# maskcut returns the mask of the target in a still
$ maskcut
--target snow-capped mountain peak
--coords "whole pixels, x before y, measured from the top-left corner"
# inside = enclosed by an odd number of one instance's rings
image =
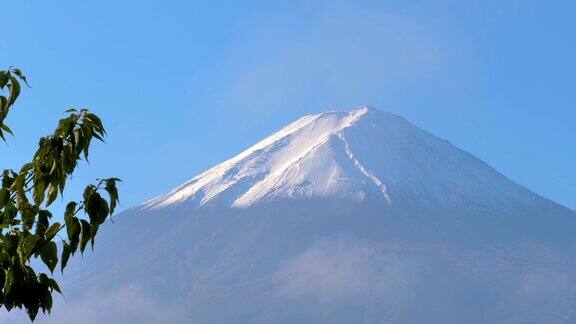
[[[486,209],[509,199],[531,200],[535,196],[522,187],[512,182],[477,158],[414,126],[401,117],[366,106],[362,106],[348,112],[331,112],[304,116],[234,157],[197,176],[169,193],[146,202],[141,208],[147,209],[184,204],[203,205],[211,203],[218,205],[244,208],[258,203],[284,199],[331,199],[361,201],[366,199],[377,200],[389,205],[400,204],[407,201],[424,205],[441,205],[448,208],[465,208],[470,200]]]

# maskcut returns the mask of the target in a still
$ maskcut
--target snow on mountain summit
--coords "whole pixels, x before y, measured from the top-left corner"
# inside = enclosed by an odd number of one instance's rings
[[[390,205],[399,204],[408,201],[426,206],[439,205],[450,208],[465,208],[472,202],[484,208],[509,205],[521,199],[524,204],[539,197],[511,181],[475,157],[413,125],[401,117],[369,107],[363,106],[348,112],[331,112],[304,116],[234,157],[197,176],[169,193],[151,200],[140,206],[145,209],[185,204],[199,205],[212,204],[243,208],[259,203],[282,199],[332,198],[340,200],[362,201],[366,199],[378,200]]]

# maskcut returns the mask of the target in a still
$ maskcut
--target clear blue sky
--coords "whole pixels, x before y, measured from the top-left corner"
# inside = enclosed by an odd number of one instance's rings
[[[268,1],[87,1],[67,0],[59,1],[13,1],[2,3],[3,29],[0,44],[1,66],[17,65],[28,75],[32,88],[26,89],[8,121],[17,136],[1,148],[3,166],[15,167],[31,156],[39,136],[49,132],[67,107],[89,107],[103,117],[109,131],[108,144],[95,146],[90,169],[83,165],[69,192],[71,199],[78,195],[79,187],[98,177],[117,175],[126,180],[121,189],[124,208],[164,192],[213,165],[232,156],[301,115],[367,104],[402,115],[417,125],[478,156],[514,180],[543,195],[576,209],[576,93],[575,88],[576,62],[576,1],[503,1]]]

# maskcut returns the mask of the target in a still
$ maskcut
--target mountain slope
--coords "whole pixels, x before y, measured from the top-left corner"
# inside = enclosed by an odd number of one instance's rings
[[[113,309],[123,306],[114,316],[93,314],[94,323],[129,321],[141,323],[382,323],[478,323],[571,322],[576,320],[576,213],[521,187],[475,157],[414,126],[399,116],[364,107],[348,112],[333,112],[303,117],[235,157],[203,173],[169,193],[128,210],[116,218],[116,224],[105,227],[95,255],[88,254],[64,279],[69,300],[87,301],[56,309],[55,322],[67,323],[66,309],[89,309],[96,299],[100,308]],[[126,317],[130,312],[141,314],[145,309],[155,310],[148,316]]]

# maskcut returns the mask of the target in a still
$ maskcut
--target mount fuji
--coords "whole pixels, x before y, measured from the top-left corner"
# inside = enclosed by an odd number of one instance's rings
[[[349,112],[331,112],[303,117],[236,156],[204,172],[166,194],[129,209],[115,218],[115,224],[106,226],[93,254],[89,253],[62,278],[68,304],[55,305],[55,314],[38,322],[69,323],[80,316],[90,323],[553,323],[576,322],[576,212],[544,198],[514,182],[474,156],[413,125],[400,116],[362,106]]]
[[[463,209],[496,209],[501,212],[514,207],[524,209],[544,201],[526,189],[512,182],[477,158],[414,126],[401,117],[368,107],[361,107],[350,112],[333,112],[303,117],[231,159],[203,173],[169,193],[152,200],[140,207],[144,210],[185,205],[189,207],[206,205],[243,208],[281,200],[293,200],[334,199],[347,202],[376,201],[383,202],[387,205],[401,205]]]

